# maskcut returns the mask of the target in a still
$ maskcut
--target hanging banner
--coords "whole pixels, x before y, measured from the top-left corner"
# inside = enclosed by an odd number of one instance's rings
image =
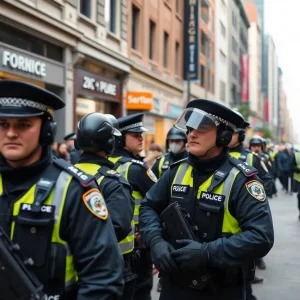
[[[241,59],[241,70],[242,74],[241,81],[242,79],[241,86],[242,84],[241,95],[241,102],[244,103],[248,102],[249,100],[249,55],[243,55]]]
[[[199,46],[199,38],[198,40],[199,32],[199,24],[198,15],[199,11],[198,0],[184,0],[184,75],[183,73],[184,80],[197,81],[199,80],[199,55],[198,50]]]

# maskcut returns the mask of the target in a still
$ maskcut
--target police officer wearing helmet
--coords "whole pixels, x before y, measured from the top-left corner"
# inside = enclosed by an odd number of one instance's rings
[[[142,237],[150,249],[154,263],[165,279],[160,300],[171,299],[208,300],[226,299],[237,300],[244,299],[245,289],[245,277],[249,274],[245,270],[251,261],[266,254],[272,248],[274,237],[271,213],[263,185],[257,175],[257,170],[228,155],[228,146],[235,128],[243,125],[244,119],[228,108],[214,101],[198,99],[188,103],[187,107],[177,121],[175,126],[187,132],[189,152],[188,158],[173,164],[147,194],[141,205],[140,212],[140,225]],[[194,224],[194,231],[200,242],[191,240],[177,240],[176,244],[170,245],[163,237],[163,229],[161,224],[160,215],[167,206],[175,201],[190,214]]]
[[[123,265],[122,258],[104,200],[93,177],[81,172],[66,161],[52,158],[50,146],[54,138],[56,125],[53,120],[52,111],[63,108],[65,104],[58,96],[44,89],[24,82],[9,80],[1,80],[0,85],[0,213],[4,217],[0,218],[0,224],[11,238],[19,244],[21,251],[26,256],[32,258],[34,262],[33,269],[44,286],[44,290],[48,297],[62,300],[75,299],[116,299],[121,295],[123,284]],[[1,294],[6,299],[14,299],[12,295],[5,296],[1,288]]]
[[[133,190],[132,195],[135,200],[134,218],[136,234],[137,235],[135,252],[136,256],[137,276],[133,299],[136,300],[151,300],[151,292],[153,284],[152,269],[152,261],[148,249],[145,249],[141,243],[139,231],[139,213],[140,203],[148,191],[154,184],[157,180],[156,177],[147,165],[139,160],[138,155],[143,149],[143,138],[142,134],[148,130],[143,125],[143,113],[138,113],[117,119],[119,124],[119,129],[123,136],[116,137],[115,149],[108,159],[115,164],[114,169],[125,177],[130,184]]]
[[[186,150],[186,146],[187,140],[186,134],[181,130],[175,127],[172,127],[169,131],[167,135],[166,144],[166,148],[168,152],[157,159],[157,160],[152,168],[153,173],[155,174],[157,178],[160,178],[164,172],[168,169],[171,164],[177,161],[187,157],[188,153]]]
[[[117,128],[114,128],[111,118],[105,114],[97,113],[90,113],[78,122],[77,133],[76,147],[80,148],[83,152],[80,156],[78,163],[74,165],[88,174],[96,176],[100,191],[102,192],[109,211],[116,235],[119,242],[119,246],[124,258],[124,277],[125,285],[122,298],[127,299],[128,294],[136,276],[132,268],[132,254],[134,247],[134,225],[133,221],[134,201],[131,195],[131,187],[122,175],[113,170],[114,164],[108,160],[108,155],[113,151],[115,142],[115,136],[122,136]]]
[[[74,141],[76,140],[76,134],[77,133],[73,132],[68,134],[64,137],[64,139],[66,143],[68,153],[69,151],[70,156],[70,160],[72,164],[74,164],[78,162],[80,155],[80,151],[77,150],[74,145]]]
[[[258,177],[263,181],[265,190],[268,197],[272,196],[273,192],[273,181],[272,177],[267,168],[265,164],[259,156],[249,150],[244,148],[243,143],[245,139],[246,135],[246,131],[250,124],[248,121],[244,121],[243,125],[238,128],[236,128],[231,141],[229,145],[230,151],[229,149],[229,154],[234,157],[252,166],[258,170]]]

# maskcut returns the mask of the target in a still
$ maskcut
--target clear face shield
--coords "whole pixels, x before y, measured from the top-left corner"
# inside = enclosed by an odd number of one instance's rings
[[[201,132],[205,132],[209,131],[213,128],[218,126],[222,123],[226,124],[226,125],[231,127],[234,131],[237,128],[232,124],[215,116],[211,115],[206,112],[196,108],[188,108],[183,111],[181,115],[177,120],[175,124],[175,127],[185,132],[190,131],[193,129],[197,130]]]

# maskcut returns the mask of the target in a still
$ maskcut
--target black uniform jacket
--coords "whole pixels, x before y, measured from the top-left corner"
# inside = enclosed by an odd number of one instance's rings
[[[246,183],[254,180],[261,181],[256,175],[247,178],[241,171],[237,176],[232,186],[229,204],[229,210],[231,214],[237,220],[242,232],[234,235],[228,238],[220,238],[209,243],[209,252],[210,263],[212,267],[221,268],[235,267],[240,266],[257,258],[265,256],[273,246],[274,236],[271,213],[267,199],[262,202],[254,198],[248,191],[246,187]],[[162,229],[160,219],[160,213],[170,204],[170,190],[174,177],[179,165],[178,161],[163,175],[147,194],[140,207],[140,224],[142,237],[149,246],[152,240],[157,239],[162,237]],[[207,160],[201,160],[190,154],[187,162],[192,165],[195,171],[194,176],[197,177],[198,186],[216,171],[229,158],[226,150],[220,156]]]
[[[268,170],[267,166],[265,164],[266,170],[262,165],[262,161],[260,157],[254,153],[253,154],[253,167],[257,169],[259,171],[258,172],[257,176],[262,180],[267,196],[271,196],[273,193],[273,182],[272,175]],[[238,146],[230,149],[230,152],[238,152],[242,154],[240,155],[246,157],[251,151],[247,149],[244,148],[242,144]],[[239,158],[240,160],[245,161],[246,159]]]
[[[82,199],[82,195],[89,190],[93,188],[98,188],[97,184],[93,182],[87,187],[83,187],[77,179],[73,178],[69,186],[63,211],[60,227],[60,237],[67,242],[73,255],[75,268],[78,274],[78,290],[77,299],[84,300],[113,299],[119,299],[122,292],[123,284],[123,260],[117,242],[110,217],[106,220],[102,220],[91,213],[85,205]],[[0,156],[0,172],[2,176],[4,189],[4,194],[0,198],[0,224],[9,234],[12,215],[12,205],[39,180],[44,169],[50,164],[52,164],[52,156],[50,150],[46,149],[43,154],[41,160],[29,166],[20,168],[12,168],[7,164],[2,156]]]
[[[188,152],[186,151],[184,151],[177,154],[175,154],[171,152],[169,152],[159,157],[156,161],[152,168],[153,173],[155,174],[158,179],[167,169],[168,168],[164,169],[164,167],[161,171],[161,175],[160,176],[159,168],[159,164],[162,158],[165,157],[165,161],[164,162],[168,161],[168,164],[169,166],[177,161],[178,161],[187,157],[188,156]]]
[[[96,164],[102,167],[104,167],[102,173],[98,173],[96,176],[97,179],[103,175],[105,176],[101,182],[99,188],[104,197],[114,228],[118,241],[122,240],[130,233],[131,229],[131,222],[133,218],[134,204],[134,200],[131,194],[131,187],[124,177],[119,174],[107,173],[108,170],[113,170],[114,164],[107,159],[103,158],[98,155],[88,152],[84,152],[80,157],[78,163],[89,163]]]
[[[133,190],[138,191],[142,194],[143,198],[145,196],[148,191],[153,185],[156,182],[146,173],[150,171],[151,171],[146,163],[141,162],[141,161],[130,152],[124,149],[116,149],[111,156],[114,157],[120,157],[118,156],[127,157],[138,161],[141,163],[132,163],[129,168],[128,173],[128,181],[130,184]]]

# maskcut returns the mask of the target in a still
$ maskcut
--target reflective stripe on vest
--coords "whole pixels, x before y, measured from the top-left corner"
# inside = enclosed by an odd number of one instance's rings
[[[231,214],[228,208],[229,204],[231,190],[236,177],[240,171],[235,167],[233,167],[224,181],[212,190],[213,193],[225,196],[224,207],[224,216],[223,220],[222,233],[228,233],[235,234],[241,232],[238,222]],[[188,164],[184,162],[179,166],[174,179],[171,186],[171,194],[172,196],[173,185],[189,185],[192,189],[194,184],[192,174],[193,167]],[[207,192],[213,178],[214,174],[199,186],[197,193],[197,199],[199,199],[202,192]]]
[[[297,169],[298,167],[300,170],[300,152],[295,152],[294,154],[295,156],[295,160],[297,165]],[[298,182],[300,182],[300,172],[294,172],[293,175],[294,180]]]
[[[139,211],[141,203],[143,199],[143,197],[139,191],[133,190],[132,193],[133,198],[135,199],[135,203],[133,219],[135,224],[138,224],[139,222]],[[125,177],[125,178],[128,182],[128,174],[129,168],[132,163],[133,162],[126,162],[118,167],[116,170],[118,172]]]
[[[159,162],[158,171],[158,178],[160,178],[162,174],[162,167],[164,163],[165,159],[165,156],[161,157],[161,158]]]
[[[66,241],[62,240],[60,236],[60,224],[65,201],[69,185],[72,179],[71,175],[64,171],[62,171],[59,176],[56,182],[54,189],[50,193],[48,197],[43,203],[43,205],[51,205],[55,206],[55,222],[52,234],[52,243],[58,243],[64,246],[66,250],[66,258],[65,281],[65,287],[67,288],[75,284],[77,280],[77,274],[74,266],[74,262],[72,254],[70,249]],[[34,195],[35,193],[36,185],[33,185],[21,198],[14,203],[13,208],[13,216],[17,216],[19,213],[21,204],[24,203],[29,204],[33,204],[35,199]],[[12,221],[10,235],[12,240],[13,239],[15,227],[15,223],[16,222]],[[0,191],[4,190],[3,189],[2,177],[0,177]]]
[[[134,248],[134,239],[135,235],[134,230],[135,224],[134,226],[134,222],[132,219],[131,226],[131,230],[127,237],[118,243],[119,245],[120,250],[123,255],[132,252]],[[79,163],[75,165],[75,166],[90,175],[96,175],[101,167],[100,165],[89,163]],[[99,187],[101,183],[105,176],[101,175],[97,180]],[[104,201],[105,199],[105,194],[104,196]]]
[[[245,162],[249,164],[250,166],[254,166],[253,165],[254,158],[253,160],[254,154],[252,153],[248,153],[246,154],[246,158]],[[234,157],[235,158],[240,159],[240,158],[242,155],[242,153],[238,152],[229,152],[230,156]],[[244,155],[243,158],[245,157]],[[242,160],[243,162],[243,159]]]

